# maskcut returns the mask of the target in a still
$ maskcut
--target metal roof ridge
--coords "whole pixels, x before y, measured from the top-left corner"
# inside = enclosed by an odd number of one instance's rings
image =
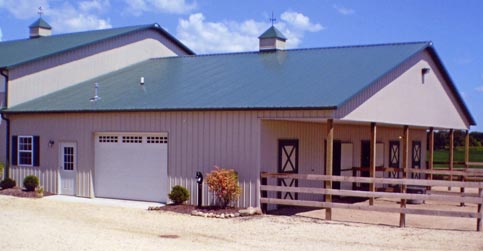
[[[263,54],[267,54],[288,52],[307,51],[324,50],[335,49],[358,48],[374,47],[391,46],[409,45],[416,44],[425,44],[428,46],[432,46],[432,41],[416,41],[414,42],[402,42],[386,43],[374,44],[352,45],[335,46],[323,47],[299,48],[288,49],[275,51],[252,51],[230,52],[213,53],[190,55],[172,56],[166,57],[162,57],[150,58],[153,60],[176,59],[179,58],[196,58],[218,56],[233,56],[242,55]]]

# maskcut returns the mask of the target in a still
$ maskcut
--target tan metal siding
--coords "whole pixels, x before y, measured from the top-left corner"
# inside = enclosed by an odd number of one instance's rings
[[[40,171],[41,182],[47,191],[57,193],[58,147],[61,142],[77,142],[78,157],[77,196],[91,197],[93,192],[94,166],[94,132],[168,132],[168,165],[169,187],[179,184],[188,188],[191,193],[191,203],[196,203],[197,191],[194,175],[196,171],[201,171],[206,175],[216,165],[226,168],[233,168],[239,172],[239,179],[243,191],[238,202],[239,206],[258,206],[259,170],[273,172],[277,167],[277,144],[279,138],[298,138],[300,150],[299,168],[301,173],[324,173],[324,153],[323,144],[326,132],[325,123],[292,121],[292,119],[309,119],[318,120],[327,115],[327,111],[188,111],[184,112],[141,112],[107,113],[12,115],[12,135],[40,135],[41,168],[13,167],[12,173],[17,181],[22,180],[25,175]],[[369,125],[344,125],[335,123],[335,139],[353,143],[354,155],[354,166],[358,166],[360,161],[360,140],[369,139],[370,132]],[[385,143],[384,155],[388,154],[388,141],[396,139],[402,134],[402,127],[378,127],[377,140]],[[411,130],[410,137],[421,141],[424,161],[426,145],[425,130]],[[212,202],[213,197],[204,185],[204,204]],[[56,142],[53,148],[47,147],[50,138]],[[314,187],[323,185],[311,182]],[[383,157],[387,166],[387,156]]]
[[[173,56],[186,54],[169,40],[162,36],[158,32],[151,30],[145,30],[86,46],[57,55],[52,56],[40,61],[34,61],[17,67],[10,70],[9,75],[10,79],[9,86],[9,107],[58,90],[93,78],[125,67],[151,58]]]
[[[12,117],[12,135],[24,134],[29,135],[40,135],[41,145],[41,168],[29,167],[12,167],[12,173],[17,180],[22,180],[25,175],[35,173],[41,175],[46,169],[56,177],[58,170],[58,149],[59,143],[72,141],[77,142],[78,150],[78,157],[77,196],[91,197],[92,178],[95,178],[94,165],[94,133],[110,131],[121,132],[168,132],[168,174],[170,187],[179,184],[187,187],[191,193],[191,203],[196,203],[197,196],[194,175],[197,170],[201,171],[205,174],[212,170],[215,164],[225,168],[234,168],[239,174],[240,184],[243,190],[238,205],[243,206],[256,206],[258,202],[257,185],[259,173],[258,164],[258,159],[259,126],[256,112],[214,112],[158,112],[136,113],[61,114],[39,115],[17,115]],[[57,193],[57,179],[49,178],[42,178],[42,184],[47,191]],[[204,203],[209,203],[212,198],[205,185],[204,194]],[[53,148],[48,148],[47,143],[51,139],[56,142]]]
[[[336,114],[336,117],[348,121],[356,121],[377,122],[400,125],[404,124],[423,127],[428,127],[454,129],[469,129],[469,123],[464,114],[453,93],[452,93],[438,68],[427,51],[423,51],[413,57],[355,96],[348,102],[340,107]],[[425,84],[422,83],[421,68],[431,68],[430,73],[425,76]]]

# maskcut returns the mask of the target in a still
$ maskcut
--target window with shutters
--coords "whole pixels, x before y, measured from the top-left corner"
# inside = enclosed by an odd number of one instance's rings
[[[18,139],[18,164],[24,166],[32,166],[33,164],[33,137],[31,136],[19,136]]]
[[[36,167],[40,166],[40,148],[39,144],[40,140],[39,136],[21,136],[13,135],[11,140],[12,144],[11,149],[11,165],[16,166],[32,166]]]

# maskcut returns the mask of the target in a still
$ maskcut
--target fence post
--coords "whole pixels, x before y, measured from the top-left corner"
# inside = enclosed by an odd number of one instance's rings
[[[261,203],[261,209],[264,214],[267,212],[267,204],[265,203]],[[267,178],[265,177],[261,177],[261,183],[262,187],[263,185],[267,185]],[[267,198],[267,191],[263,190],[261,190],[261,198]],[[262,172],[261,174],[263,174]]]
[[[409,128],[408,126],[404,126],[403,133],[404,133],[403,140],[403,156],[402,160],[403,176],[403,180],[405,180],[408,176],[408,163],[409,133]],[[406,214],[402,212],[400,214],[400,227],[405,227],[405,224]],[[401,199],[400,206],[401,209],[406,208],[406,199]],[[406,186],[405,184],[401,184],[401,193],[406,193]]]
[[[479,233],[482,229],[482,216],[483,218],[482,209],[482,203],[480,202],[477,207],[477,230]],[[478,192],[479,190],[479,197],[480,199],[483,198],[483,188],[479,187]]]
[[[429,157],[428,162],[429,168],[432,172],[434,168],[434,128],[432,127],[430,127],[429,132]],[[430,173],[429,176],[429,180],[433,180],[433,173]],[[427,186],[427,190],[429,191],[433,188],[431,186]]]
[[[327,122],[327,134],[326,138],[327,142],[326,147],[326,175],[331,176],[333,175],[333,150],[334,132],[334,128],[333,119],[328,119]],[[325,207],[325,219],[327,220],[331,220],[332,216],[332,211],[331,207],[327,207],[326,209]],[[332,180],[329,180],[324,182],[326,190],[327,189],[332,189]],[[325,198],[325,202],[330,203],[332,202],[332,195],[326,193]]]
[[[372,122],[371,125],[371,129],[370,150],[370,170],[369,170],[371,178],[375,178],[376,176],[376,134],[377,130],[376,123]],[[375,192],[375,185],[374,181],[370,183],[369,184],[369,189],[371,192]],[[374,205],[374,197],[370,197],[369,200],[369,205]]]
[[[470,137],[469,132],[470,131],[466,130],[465,135],[465,154],[464,158],[465,164],[465,173],[466,175],[468,170],[469,154],[469,145]],[[465,191],[465,187],[461,186],[463,187],[460,188],[461,196],[464,196]],[[460,206],[465,206],[465,203],[461,201]],[[462,181],[465,181],[466,177],[464,176],[462,176]]]

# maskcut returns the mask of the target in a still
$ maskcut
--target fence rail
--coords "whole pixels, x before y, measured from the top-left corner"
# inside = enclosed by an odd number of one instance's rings
[[[265,173],[261,173],[261,188],[260,186],[262,209],[267,210],[267,204],[271,204],[312,207],[329,209],[336,208],[341,208],[381,212],[396,213],[400,213],[400,226],[405,227],[405,214],[411,214],[471,218],[475,218],[477,222],[476,230],[481,232],[482,226],[483,182],[454,181],[436,180],[412,179],[380,178],[341,176],[318,175],[310,174]],[[325,188],[303,187],[290,187],[284,186],[268,185],[268,179],[288,179],[321,181],[321,184],[334,181],[339,182],[367,183],[372,184],[387,184],[398,185],[402,187],[401,192],[395,193],[387,192],[365,191],[361,191],[337,189]],[[476,204],[477,208],[476,212],[460,212],[430,209],[406,208],[406,200],[429,200]],[[331,196],[340,196],[372,198],[378,197],[397,199],[401,201],[399,208],[370,205],[350,204],[331,202]],[[406,186],[428,187],[439,186],[447,187],[478,188],[478,193],[449,193],[439,194],[432,192],[429,194],[418,194],[406,193]],[[268,191],[273,192],[284,192],[325,195],[326,201],[293,200],[278,198],[268,198]],[[326,210],[326,219],[330,219],[331,215],[330,210]],[[411,169],[407,172],[412,172],[421,171],[421,169]],[[437,171],[424,170],[435,174]],[[462,171],[451,171],[454,172],[464,172]]]

